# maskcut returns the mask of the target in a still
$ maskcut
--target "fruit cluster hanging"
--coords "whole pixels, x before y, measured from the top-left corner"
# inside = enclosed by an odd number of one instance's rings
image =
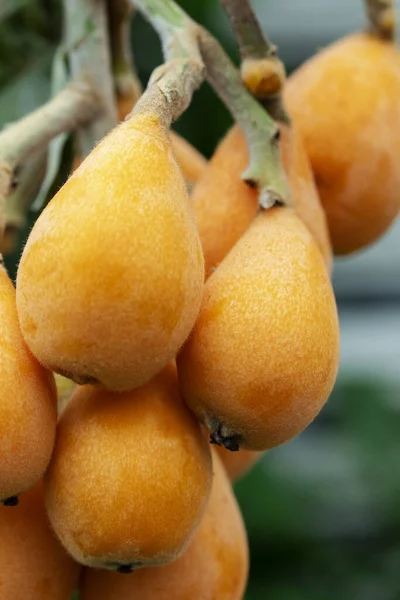
[[[92,19],[98,36],[89,36],[69,51],[70,84],[44,107],[0,133],[0,195],[4,253],[10,241],[13,171],[61,132],[78,130],[75,160],[70,176],[38,216],[22,251],[15,286],[0,265],[0,552],[13,566],[0,576],[4,599],[42,599],[44,579],[52,599],[67,600],[79,586],[81,600],[145,599],[186,600],[196,591],[196,600],[240,600],[245,593],[249,564],[246,530],[230,484],[249,469],[265,452],[294,438],[309,426],[328,400],[337,378],[340,349],[339,319],[331,278],[333,256],[358,251],[382,236],[399,212],[400,90],[399,54],[394,42],[394,10],[391,1],[366,0],[371,31],[355,34],[318,53],[287,80],[275,48],[263,34],[248,1],[222,0],[240,45],[242,65],[237,71],[215,38],[187,16],[173,0],[65,1],[66,32],[71,41],[79,9]],[[237,121],[208,160],[169,127],[190,104],[193,94],[206,78]],[[142,93],[125,40],[134,6],[148,18],[160,34],[165,51],[165,64],[156,69]]]

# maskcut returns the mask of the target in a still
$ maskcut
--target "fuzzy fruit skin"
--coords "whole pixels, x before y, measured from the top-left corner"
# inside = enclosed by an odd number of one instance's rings
[[[207,509],[190,545],[182,556],[169,565],[155,568],[141,569],[128,576],[105,571],[85,569],[80,592],[80,600],[114,600],[120,598],[126,600],[187,600],[196,598],[196,600],[242,600],[247,581],[249,562],[247,538],[242,516],[225,471],[218,457],[213,453],[214,478],[212,490]]]
[[[175,366],[168,366],[149,383],[133,391],[118,394],[90,386],[79,387],[64,410],[59,421],[55,450],[45,478],[46,505],[50,519],[56,533],[70,554],[80,563],[95,567],[115,569],[122,565],[146,566],[168,563],[177,557],[186,547],[205,510],[211,486],[212,474],[210,450],[207,440],[198,423],[180,398]]]
[[[312,234],[290,208],[273,208],[260,214],[206,283],[202,307],[195,327],[177,360],[182,393],[189,406],[213,433],[222,424],[222,437],[238,436],[239,447],[251,450],[265,450],[289,440],[308,426],[324,405],[333,387],[337,372],[339,355],[339,333],[337,309],[331,283],[320,252]]]
[[[233,483],[237,481],[247,474],[258,461],[260,460],[264,453],[255,451],[241,449],[239,452],[232,452],[221,446],[215,446],[216,449],[230,479]]]
[[[22,495],[17,506],[9,507],[0,506],[0,597],[5,600],[70,600],[72,593],[77,587],[80,568],[64,550],[51,529],[44,505],[42,481],[29,491]]]
[[[203,176],[194,188],[191,197],[204,253],[206,269],[206,278],[210,275],[248,228],[256,216],[258,208],[258,192],[241,180],[241,174],[248,165],[249,157],[245,137],[238,126],[234,126],[219,144]],[[326,221],[318,196],[310,165],[300,138],[295,128],[281,124],[281,153],[291,192],[293,204],[298,214],[316,238],[330,273],[332,264],[332,254]]]
[[[4,268],[0,264],[0,458],[0,501],[28,490],[40,479],[49,463],[54,444],[56,425],[56,391],[53,375],[39,364],[29,351],[22,337],[18,321],[14,287]]]
[[[203,174],[207,166],[207,160],[197,149],[181,136],[174,131],[170,129],[170,139],[172,148],[176,159],[185,179],[189,185],[194,185]],[[82,161],[82,157],[78,154],[76,155],[73,163],[72,172],[78,168]]]
[[[193,326],[200,307],[204,278],[204,261],[200,242],[182,175],[175,161],[167,135],[156,116],[151,114],[141,114],[121,124],[103,139],[59,191],[36,221],[23,252],[17,275],[17,302],[22,331],[28,346],[42,364],[80,383],[99,383],[108,389],[122,391],[135,388],[148,381],[174,358]]]
[[[400,151],[400,54],[394,45],[369,35],[359,33],[345,38],[326,48],[306,63],[288,79],[284,95],[287,106],[302,137],[311,162],[322,203],[326,213],[334,252],[338,255],[345,255],[371,244],[384,233],[398,214],[400,207],[400,172],[398,166]]]
[[[174,131],[170,129],[170,137],[172,148],[178,163],[187,182],[191,185],[195,184],[202,175],[207,165],[207,160],[199,151],[180,135]],[[137,94],[124,96],[122,95],[117,95],[117,107],[119,120],[122,121],[127,117],[134,107],[135,102],[137,98]]]

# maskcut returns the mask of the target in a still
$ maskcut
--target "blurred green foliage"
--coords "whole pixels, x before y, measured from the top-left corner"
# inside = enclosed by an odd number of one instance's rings
[[[251,550],[251,581],[246,599],[251,600],[269,598],[280,600],[398,600],[400,590],[400,512],[398,508],[400,493],[400,477],[398,466],[400,451],[400,412],[398,404],[398,386],[384,381],[362,381],[355,379],[338,382],[330,400],[320,416],[304,433],[291,442],[269,452],[250,474],[237,483],[236,491],[247,525]]]
[[[246,600],[398,600],[400,596],[400,478],[398,464],[400,453],[400,432],[399,390],[385,381],[340,380],[329,403],[315,423],[295,440],[267,453],[253,471],[234,486],[247,524],[251,553],[251,575]],[[52,59],[60,39],[62,23],[59,0],[16,0],[2,3],[0,11],[0,126],[33,110],[48,98],[51,87],[50,76]],[[231,117],[210,88],[206,84],[195,95],[191,106],[174,126],[208,157],[231,123]],[[145,85],[152,69],[162,61],[159,40],[149,25],[138,15],[132,26],[132,45],[140,78]],[[190,14],[216,34],[235,61],[237,54],[225,17],[216,0],[182,0],[182,4]],[[71,139],[64,150],[63,167],[52,188],[52,194],[68,175],[73,148]],[[6,260],[10,273],[14,276],[20,250]],[[28,232],[28,227],[21,237],[21,245]]]

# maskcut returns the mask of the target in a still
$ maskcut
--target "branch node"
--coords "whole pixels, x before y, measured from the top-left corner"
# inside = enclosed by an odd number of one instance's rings
[[[10,195],[14,171],[28,155],[44,147],[54,138],[61,133],[74,130],[81,125],[85,125],[96,117],[101,111],[99,96],[86,81],[71,83],[55,97],[51,99],[44,105],[16,122],[9,125],[0,132],[0,212],[3,216],[5,199]]]
[[[286,79],[286,73],[284,63],[278,58],[277,48],[268,38],[263,31],[250,3],[250,0],[221,0],[229,18],[238,44],[242,60],[241,69],[242,80],[246,87],[255,97],[261,101],[264,107],[275,120],[280,120],[286,123],[290,120],[284,107],[281,92]],[[273,97],[273,102],[268,101]]]
[[[284,65],[280,59],[275,56],[269,56],[261,59],[248,58],[243,61],[241,65],[241,78],[247,89],[256,97],[260,99],[265,99],[281,93],[286,79],[286,74]]]

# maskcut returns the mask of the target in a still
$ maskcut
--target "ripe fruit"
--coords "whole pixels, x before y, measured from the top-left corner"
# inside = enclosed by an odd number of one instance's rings
[[[41,477],[49,462],[54,443],[56,424],[56,391],[52,374],[43,368],[31,354],[25,344],[20,331],[15,300],[15,289],[4,268],[0,264],[0,458],[0,502],[9,499],[31,488]],[[11,499],[9,503],[14,504],[17,499]]]
[[[170,130],[170,139],[173,151],[176,159],[188,184],[193,185],[202,175],[207,165],[207,161],[199,151],[186,140],[174,131]],[[136,88],[132,93],[127,95],[117,94],[117,103],[118,117],[120,121],[124,121],[125,119],[133,109],[135,102],[138,97],[138,92]]]
[[[181,557],[169,565],[155,568],[140,569],[128,577],[105,571],[85,569],[80,594],[81,600],[114,600],[120,598],[126,600],[186,600],[194,598],[198,600],[241,600],[245,590],[248,572],[248,552],[245,528],[237,503],[225,472],[217,455],[213,453],[214,479],[210,499],[204,516],[189,547]]]
[[[220,458],[223,463],[229,477],[232,482],[236,481],[246,474],[256,463],[263,455],[265,453],[243,449],[239,452],[234,452],[228,451],[224,446],[216,446],[216,451],[217,449]]]
[[[17,302],[22,331],[28,345],[38,360],[54,371],[69,377],[78,383],[99,383],[109,389],[121,391],[134,388],[148,381],[172,360],[190,332],[198,313],[203,290],[204,272],[202,251],[183,178],[173,156],[167,134],[156,115],[140,114],[122,123],[99,143],[47,206],[34,225],[23,252],[17,275]]]
[[[80,567],[69,557],[56,538],[50,527],[44,506],[42,482],[38,482],[35,487],[21,497],[18,506],[12,509],[0,505],[0,597],[5,600],[70,600],[72,593],[77,586]]]
[[[339,335],[337,311],[331,284],[320,252],[311,234],[290,208],[273,208],[261,213],[206,283],[201,311],[195,327],[177,360],[181,388],[185,399],[197,416],[206,423],[213,441],[234,451],[241,447],[253,450],[265,450],[289,440],[310,424],[325,403],[333,387],[338,367]]]
[[[60,417],[55,449],[45,480],[46,504],[51,522],[58,536],[71,555],[82,564],[128,572],[139,566],[163,564],[172,561],[184,550],[201,518],[207,503],[212,480],[210,449],[201,428],[180,398],[175,367],[169,366],[149,383],[134,391],[118,394],[90,386],[79,387]]]
[[[236,125],[229,131],[216,150],[203,176],[193,190],[192,199],[197,223],[204,253],[206,268],[206,277],[208,277],[248,228],[255,217],[258,209],[258,193],[243,181],[240,176],[248,164],[248,150],[244,135]],[[331,269],[332,258],[325,216],[321,207],[310,167],[300,139],[293,127],[281,125],[281,145],[282,157],[290,185],[293,203],[298,214],[316,238],[322,252],[328,268]]]
[[[393,44],[366,34],[356,34],[341,40],[320,52],[290,77],[285,90],[285,98],[288,108],[301,135],[311,162],[322,203],[326,213],[334,252],[339,255],[348,254],[370,244],[385,232],[398,213],[400,206],[400,172],[398,168],[398,159],[400,152],[400,54]]]

